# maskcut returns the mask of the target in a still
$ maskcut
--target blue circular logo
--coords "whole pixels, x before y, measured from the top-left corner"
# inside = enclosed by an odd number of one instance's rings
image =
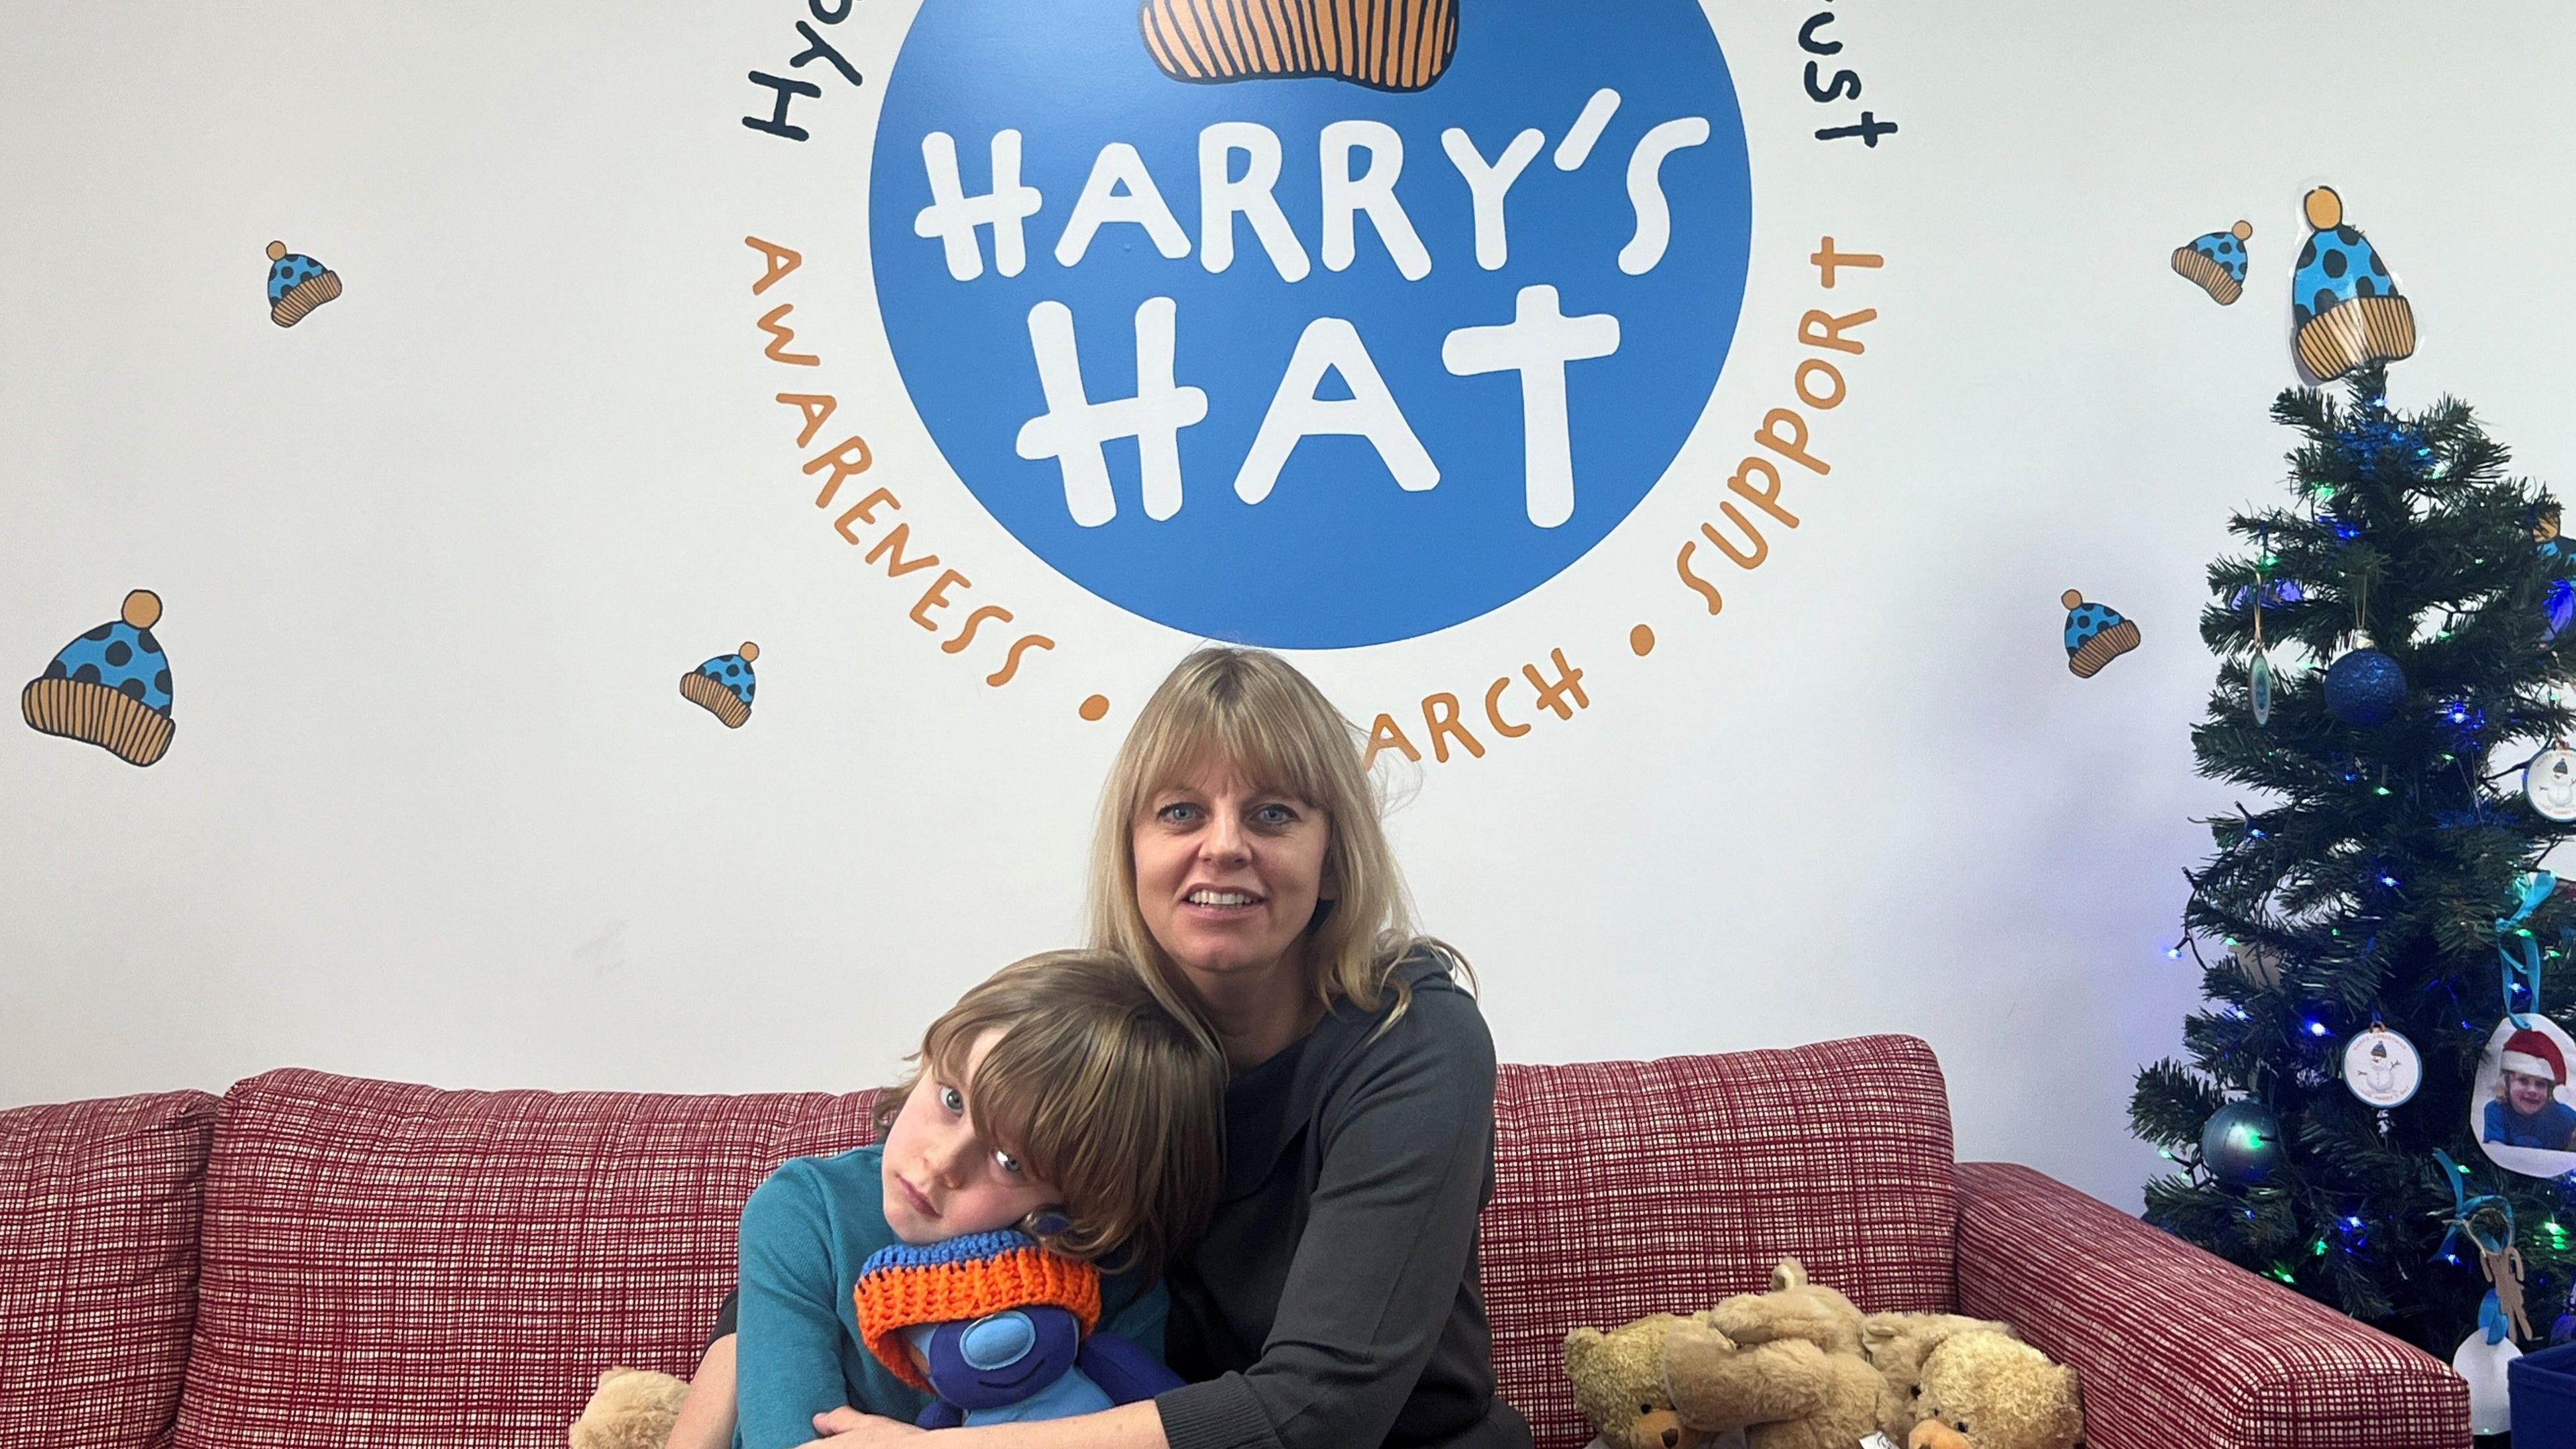
[[[944,456],[993,516],[1054,568],[1117,606],[1193,634],[1278,647],[1341,648],[1408,638],[1471,619],[1535,589],[1583,555],[1637,505],[1670,465],[1717,383],[1740,311],[1750,242],[1750,173],[1735,91],[1706,19],[1692,0],[1571,7],[1545,0],[1413,0],[1363,7],[1322,0],[1259,0],[1226,8],[1161,0],[1031,6],[1023,0],[925,0],[888,82],[871,168],[871,241],[881,314],[905,386]],[[1383,36],[1349,35],[1357,15],[1395,27]]]

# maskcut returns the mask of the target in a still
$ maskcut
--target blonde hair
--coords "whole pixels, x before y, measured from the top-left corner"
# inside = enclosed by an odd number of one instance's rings
[[[1394,970],[1409,953],[1428,952],[1453,972],[1473,975],[1453,947],[1414,932],[1409,896],[1381,825],[1382,802],[1363,763],[1362,734],[1290,663],[1267,651],[1218,646],[1199,649],[1182,660],[1148,699],[1125,738],[1103,790],[1092,854],[1090,913],[1093,944],[1144,967],[1149,988],[1173,1010],[1203,1021],[1175,963],[1149,931],[1138,902],[1133,833],[1153,795],[1212,763],[1232,765],[1256,788],[1291,796],[1323,812],[1328,828],[1322,879],[1330,893],[1301,937],[1312,986],[1324,1006],[1344,998],[1371,1012],[1393,995],[1389,1026],[1409,1008],[1412,988]]]
[[[1168,1009],[1130,962],[1099,951],[1056,951],[1017,961],[970,990],[929,1026],[909,1077],[878,1095],[874,1115],[880,1141],[927,1070],[967,1092],[979,1135],[1062,1193],[1065,1228],[1041,1235],[1048,1248],[1088,1261],[1118,1253],[1119,1264],[1158,1274],[1174,1247],[1203,1229],[1222,1184],[1222,1103],[1226,1063],[1194,1018]],[[993,1030],[1001,1033],[967,1081],[966,1064],[977,1041]]]

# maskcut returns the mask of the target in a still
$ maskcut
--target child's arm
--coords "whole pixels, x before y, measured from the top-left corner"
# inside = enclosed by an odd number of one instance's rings
[[[668,1441],[667,1449],[729,1449],[735,1422],[735,1362],[736,1334],[725,1334],[710,1344],[698,1367]]]
[[[790,1161],[753,1193],[744,1211],[740,1233],[739,1339],[736,1378],[740,1437],[745,1449],[794,1449],[811,1441],[813,1416],[848,1406],[849,1392],[839,1364],[844,1328],[837,1313],[842,1286],[832,1262],[822,1185],[802,1161]]]

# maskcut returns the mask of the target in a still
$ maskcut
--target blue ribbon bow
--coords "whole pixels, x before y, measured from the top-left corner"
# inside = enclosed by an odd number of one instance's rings
[[[2495,920],[2505,1013],[2517,1029],[2528,1029],[2534,1024],[2527,1014],[2516,1010],[2516,986],[2528,990],[2530,1004],[2536,1011],[2541,1000],[2542,958],[2533,933],[2524,922],[2553,895],[2557,882],[2553,873],[2542,869],[2518,878],[2519,904],[2512,914]]]

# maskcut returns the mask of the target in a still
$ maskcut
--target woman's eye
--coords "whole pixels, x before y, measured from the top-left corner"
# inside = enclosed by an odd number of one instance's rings
[[[954,1086],[942,1086],[939,1090],[938,1099],[942,1106],[952,1114],[962,1114],[965,1104],[961,1093]]]
[[[1156,813],[1158,818],[1167,823],[1178,825],[1190,823],[1195,815],[1195,807],[1187,803],[1175,802],[1160,807]]]
[[[1274,828],[1292,824],[1296,817],[1294,811],[1288,806],[1277,804],[1269,804],[1257,808],[1253,816],[1258,823]]]
[[[1022,1174],[1023,1168],[1020,1162],[1011,1154],[997,1149],[993,1155],[995,1163],[1006,1173],[1016,1176]]]

